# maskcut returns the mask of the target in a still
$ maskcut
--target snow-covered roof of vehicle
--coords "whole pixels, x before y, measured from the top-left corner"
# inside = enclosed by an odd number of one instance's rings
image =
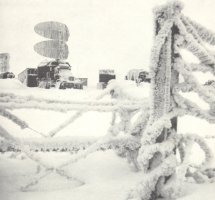
[[[100,69],[99,72],[99,74],[106,74],[111,75],[115,75],[115,73],[113,69]]]
[[[54,66],[67,67],[71,67],[69,63],[67,62],[54,60],[52,61],[43,61],[40,63],[39,63],[38,67],[50,66]]]
[[[67,69],[72,67],[67,63],[59,63],[57,67],[58,68],[63,69]]]
[[[130,70],[129,70],[127,74],[127,78],[130,80],[134,80],[137,79],[140,74],[140,73],[144,73],[148,75],[146,76],[149,76],[149,72],[145,71],[147,70],[141,69],[132,69]]]

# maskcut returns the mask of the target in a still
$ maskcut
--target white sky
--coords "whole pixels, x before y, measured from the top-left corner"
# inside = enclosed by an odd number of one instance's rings
[[[11,57],[10,62],[11,71],[17,74],[27,67],[35,67],[46,58],[39,55],[33,50],[34,44],[47,39],[41,37],[34,32],[34,27],[37,23],[45,21],[58,21],[66,24],[70,31],[70,37],[68,43],[70,52],[68,60],[73,67],[72,69],[74,74],[80,77],[88,77],[91,84],[96,84],[98,80],[98,69],[103,69],[110,68],[115,70],[119,78],[123,78],[129,69],[138,68],[143,68],[148,69],[153,35],[153,29],[152,8],[156,5],[166,2],[166,0],[70,0],[0,0],[0,53],[9,52]],[[215,9],[215,0],[183,0],[185,6],[183,13],[207,27],[215,31],[215,19],[214,15]]]

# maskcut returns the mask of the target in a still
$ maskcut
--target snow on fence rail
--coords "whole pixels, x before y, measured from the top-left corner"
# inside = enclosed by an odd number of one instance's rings
[[[82,181],[74,177],[68,176],[62,168],[77,161],[91,153],[98,150],[115,149],[120,154],[127,154],[127,157],[134,165],[137,169],[137,163],[132,152],[136,152],[140,147],[140,142],[138,138],[129,133],[134,133],[139,132],[142,127],[142,118],[148,116],[145,114],[141,114],[134,125],[129,122],[134,115],[136,113],[143,109],[144,111],[148,111],[148,103],[146,99],[139,100],[121,99],[116,98],[117,95],[118,97],[116,84],[111,85],[98,97],[93,101],[69,101],[39,98],[32,96],[21,96],[9,93],[0,93],[0,115],[12,121],[23,129],[31,129],[42,137],[38,139],[29,139],[24,138],[20,139],[13,136],[4,127],[0,126],[0,136],[3,140],[0,141],[1,145],[1,152],[10,151],[14,151],[17,153],[24,153],[29,158],[37,163],[39,167],[42,167],[46,170],[39,174],[25,186],[21,188],[24,192],[39,182],[39,180],[44,178],[49,174],[54,172],[70,180],[76,181],[78,186],[84,184]],[[60,131],[80,117],[88,111],[107,112],[112,112],[112,120],[109,129],[104,137],[97,139],[87,138],[83,139],[71,137],[63,138],[55,137]],[[17,109],[24,109],[30,109],[49,110],[61,112],[76,111],[70,118],[48,133],[42,133],[32,128],[24,121],[10,112],[10,110]],[[36,151],[68,151],[74,154],[71,159],[57,168],[44,164],[42,160],[37,155]],[[110,95],[110,93],[115,97],[110,100],[101,100],[106,95]],[[120,121],[116,123],[116,115],[119,115]],[[117,136],[120,132],[127,133],[123,136]]]

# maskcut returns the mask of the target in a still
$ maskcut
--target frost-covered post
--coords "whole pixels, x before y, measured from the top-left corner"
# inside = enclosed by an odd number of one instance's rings
[[[179,32],[177,26],[175,26],[173,22],[175,17],[181,12],[182,7],[178,2],[174,2],[163,7],[159,7],[154,11],[155,17],[155,32],[156,36],[163,33],[163,41],[157,41],[162,43],[153,47],[158,48],[162,45],[159,54],[157,54],[158,58],[153,58],[151,68],[152,81],[152,85],[151,102],[152,100],[150,118],[151,123],[153,123],[171,111],[175,106],[175,102],[172,95],[172,90],[179,81],[179,73],[173,69],[174,64],[176,58],[180,56],[175,49],[175,45],[174,42]],[[177,117],[171,118],[171,128],[164,128],[161,133],[156,139],[156,143],[161,143],[165,141],[168,136],[174,131],[177,132]],[[169,179],[172,175],[167,174],[166,176],[161,176],[159,177],[154,189],[151,194],[150,199],[151,200],[157,199],[160,195],[161,185]],[[152,170],[158,166],[162,164],[164,158],[161,152],[158,151],[154,154],[149,163],[148,170]]]
[[[155,200],[161,197],[171,197],[175,195],[172,187],[169,183],[172,178],[174,177],[177,164],[175,153],[176,141],[175,132],[177,128],[177,118],[174,118],[175,115],[171,111],[177,106],[173,98],[172,93],[173,87],[178,83],[179,75],[174,69],[175,60],[179,55],[176,50],[174,41],[178,34],[178,29],[174,23],[175,20],[180,14],[182,7],[181,3],[177,1],[173,1],[164,6],[156,8],[154,12],[155,16],[155,40],[153,44],[150,70],[151,76],[151,95],[150,118],[141,140],[141,147],[139,151],[138,161],[141,168],[145,173],[144,179],[129,195],[128,199],[143,200]]]
[[[182,5],[179,1],[170,1],[166,6],[158,7],[155,11],[155,36],[151,60],[151,96],[150,117],[141,139],[141,147],[138,154],[138,166],[145,172],[141,181],[128,195],[128,199],[137,200],[154,200],[162,198],[170,199],[180,195],[180,183],[188,177],[192,177],[196,182],[213,181],[210,174],[213,169],[207,169],[212,158],[212,154],[204,139],[194,134],[176,134],[177,128],[177,116],[190,115],[204,119],[211,123],[215,123],[215,118],[213,114],[215,98],[213,88],[207,88],[199,83],[192,74],[193,71],[211,72],[213,75],[215,68],[215,60],[212,52],[208,50],[204,43],[207,42],[212,45],[215,45],[215,34],[207,29],[186,17],[181,13]],[[198,144],[205,154],[205,160],[199,165],[195,166],[196,171],[191,173],[189,169],[191,165],[189,160],[190,150],[193,142]],[[183,96],[178,92],[195,92],[206,102],[210,105],[210,110],[203,110],[196,104]],[[192,52],[199,60],[201,64],[187,63],[180,56],[179,48],[185,48]],[[181,158],[180,163],[177,161],[175,153],[177,148]],[[184,78],[179,83],[179,74]]]
[[[174,85],[178,83],[179,76],[178,72],[173,69],[173,67],[175,60],[179,55],[175,50],[174,39],[178,32],[178,28],[172,23],[174,16],[181,11],[181,7],[176,4],[167,5],[169,6],[156,8],[154,12],[155,16],[155,31],[156,37],[163,26],[164,27],[164,23],[169,21],[171,24],[171,28],[169,25],[166,29],[164,33],[166,37],[164,41],[158,41],[163,43],[159,53],[158,58],[152,58],[157,60],[157,62],[153,59],[151,67],[152,83],[152,89],[151,102],[152,100],[151,109],[151,121],[155,121],[162,117],[163,115],[168,113],[174,105],[175,103],[171,95],[172,93],[172,89]],[[157,140],[157,142],[162,142],[165,138],[169,130],[165,129],[164,128],[163,132]],[[176,130],[177,128],[177,117],[172,120],[172,128]],[[161,45],[155,45],[155,49]]]

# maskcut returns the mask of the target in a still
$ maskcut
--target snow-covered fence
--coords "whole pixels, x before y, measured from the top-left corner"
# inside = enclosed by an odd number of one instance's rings
[[[60,100],[45,98],[40,98],[33,96],[21,96],[9,93],[0,93],[0,115],[10,120],[21,128],[33,130],[37,134],[41,136],[39,139],[20,139],[15,137],[6,130],[6,127],[0,127],[1,151],[15,150],[16,154],[23,153],[29,158],[37,163],[39,168],[43,168],[42,172],[36,175],[26,186],[22,187],[22,190],[27,190],[49,174],[53,172],[66,178],[77,182],[77,186],[83,184],[83,182],[66,174],[63,168],[87,156],[91,153],[98,150],[114,149],[119,155],[125,155],[133,164],[137,169],[136,153],[140,146],[140,142],[139,138],[129,133],[134,132],[132,133],[138,132],[142,127],[142,117],[147,114],[140,115],[135,124],[131,124],[130,122],[135,113],[140,112],[143,108],[144,112],[148,110],[148,101],[143,99],[136,100],[132,96],[130,100],[129,95],[125,98],[127,94],[123,93],[123,89],[115,83],[111,83],[95,100],[87,101],[82,101]],[[56,137],[56,136],[60,131],[80,117],[88,111],[107,112],[112,112],[112,118],[109,130],[107,130],[107,134],[103,137],[98,139],[88,139],[87,137],[83,139],[68,137],[64,139]],[[31,109],[48,110],[61,112],[76,111],[70,118],[48,133],[43,133],[36,130],[29,126],[27,122],[14,115],[10,110],[17,109],[24,109]],[[74,154],[71,159],[56,168],[43,162],[37,154],[38,151],[68,151]],[[107,98],[110,100],[103,100],[104,96],[112,94],[112,98]],[[124,136],[118,134],[121,132],[125,132]],[[117,115],[120,120],[116,122]]]
[[[123,93],[123,89],[113,84],[109,87],[94,101],[85,101],[81,102],[73,101],[60,101],[48,99],[40,99],[33,97],[17,97],[16,95],[4,93],[0,95],[0,115],[1,115],[11,120],[22,128],[30,128],[27,123],[11,113],[9,109],[31,108],[43,110],[53,110],[61,112],[72,110],[78,111],[60,126],[46,134],[35,132],[41,135],[44,139],[48,140],[56,136],[60,131],[79,117],[85,112],[92,110],[100,112],[113,112],[111,125],[106,136],[98,140],[88,142],[85,149],[72,156],[71,160],[56,168],[43,163],[33,150],[31,151],[29,143],[24,143],[11,135],[2,127],[0,127],[0,136],[6,140],[9,144],[12,144],[46,170],[22,189],[26,190],[48,174],[54,172],[71,180],[77,181],[78,186],[84,183],[75,177],[68,176],[63,169],[66,166],[86,157],[91,153],[100,149],[106,149],[110,148],[115,149],[120,155],[125,154],[136,168],[143,171],[142,175],[143,179],[129,194],[127,199],[144,200],[154,200],[160,198],[170,198],[178,196],[180,192],[180,183],[185,180],[185,177],[190,177],[199,182],[209,181],[214,181],[214,176],[209,175],[211,171],[207,167],[212,157],[212,155],[204,140],[200,137],[193,134],[177,134],[177,116],[191,115],[207,120],[210,124],[215,122],[214,110],[215,96],[214,89],[200,85],[191,72],[196,71],[209,72],[214,74],[215,68],[215,59],[213,53],[207,49],[204,43],[215,44],[215,34],[181,14],[182,4],[177,1],[172,1],[166,5],[155,9],[155,42],[152,50],[151,69],[151,100],[150,111],[147,103],[142,99],[137,101]],[[195,166],[190,163],[189,157],[191,146],[194,142],[198,144],[205,154],[205,159],[200,165]],[[202,110],[198,105],[181,95],[182,92],[192,92],[197,93],[205,102],[209,104],[210,110]],[[180,48],[184,48],[190,51],[200,60],[200,64],[190,63],[185,63],[180,54]],[[107,102],[99,100],[111,92],[113,100]],[[137,111],[141,112],[135,123],[131,123],[131,119]],[[120,116],[120,122],[116,123],[116,115]],[[176,152],[180,153],[180,162],[176,157]],[[179,82],[179,74],[182,76],[183,82]],[[119,132],[125,132],[124,136],[119,136]]]
[[[127,199],[138,200],[154,200],[160,198],[176,198],[180,193],[180,181],[184,181],[185,177],[192,177],[196,182],[214,181],[214,176],[208,175],[209,169],[206,169],[212,158],[212,154],[203,138],[193,134],[177,134],[177,116],[192,115],[206,120],[210,123],[215,123],[215,116],[211,110],[202,110],[198,105],[181,95],[182,92],[196,92],[212,109],[215,101],[215,94],[214,89],[205,87],[198,83],[192,72],[198,71],[215,73],[215,59],[213,53],[206,48],[204,41],[214,46],[215,42],[215,34],[207,29],[186,17],[181,12],[183,5],[178,1],[172,1],[165,5],[155,9],[155,36],[151,59],[151,94],[150,117],[146,127],[142,133],[141,146],[138,157],[138,165],[144,172],[143,179],[129,194]],[[198,144],[205,154],[205,159],[202,164],[195,166],[191,165],[189,158],[191,146],[194,142]],[[200,60],[200,64],[186,63],[180,54],[180,48],[185,48],[196,56]],[[176,152],[179,152],[181,158],[180,163],[177,161]],[[183,78],[183,82],[179,82],[179,73]]]

